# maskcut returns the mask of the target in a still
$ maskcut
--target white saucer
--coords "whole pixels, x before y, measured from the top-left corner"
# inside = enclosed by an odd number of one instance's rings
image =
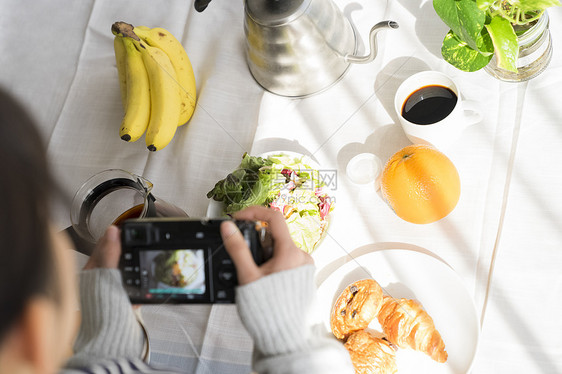
[[[371,153],[362,153],[353,157],[349,162],[346,168],[346,174],[353,183],[362,184],[370,183],[376,181],[382,171],[383,167],[382,162],[379,157]]]

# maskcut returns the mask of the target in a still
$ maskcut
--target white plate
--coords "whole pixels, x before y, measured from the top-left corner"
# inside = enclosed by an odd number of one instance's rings
[[[207,218],[212,219],[225,218],[226,216],[223,212],[224,208],[224,204],[221,202],[216,201],[213,199],[209,199],[209,204],[207,209],[206,216]]]
[[[330,312],[335,301],[342,291],[352,282],[366,278],[373,278],[380,284],[386,294],[396,298],[409,298],[419,301],[432,318],[445,343],[448,359],[446,363],[441,364],[434,361],[427,355],[408,349],[398,349],[397,356],[398,374],[417,373],[453,373],[464,374],[469,372],[477,349],[480,328],[474,302],[459,277],[449,266],[437,259],[426,254],[409,250],[393,249],[368,253],[346,263],[331,274],[318,288],[318,312],[321,316],[323,328],[330,336]],[[383,331],[376,320],[369,325],[369,330],[375,333]]]
[[[306,155],[300,153],[289,151],[269,151],[271,152],[266,152],[258,155],[259,157],[266,158],[270,156],[286,155],[287,156],[294,158],[299,158],[301,159],[303,163],[307,164],[313,168],[313,169],[318,170],[320,169],[320,165],[310,157]]]

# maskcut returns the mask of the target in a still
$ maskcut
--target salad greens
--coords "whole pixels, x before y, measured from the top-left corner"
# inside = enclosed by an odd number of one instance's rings
[[[433,5],[436,12],[441,19],[450,29],[443,41],[441,52],[445,60],[460,70],[472,72],[480,69],[487,65],[495,53],[499,67],[510,71],[517,72],[516,64],[519,51],[516,29],[521,26],[529,24],[537,20],[548,7],[561,5],[559,0],[433,0]]]
[[[275,176],[272,172],[273,161],[259,157],[253,157],[245,154],[239,167],[225,178],[216,183],[215,187],[207,193],[207,197],[225,203],[225,214],[231,214],[250,206],[255,205],[264,205],[269,195],[269,189]]]
[[[223,179],[217,182],[213,189],[207,193],[207,197],[223,203],[224,207],[224,213],[231,214],[253,205],[263,205],[282,212],[286,219],[290,234],[298,247],[309,253],[314,250],[328,225],[328,215],[334,208],[334,200],[325,192],[326,186],[320,179],[319,172],[305,162],[302,157],[294,157],[283,154],[269,156],[265,158],[252,156],[245,154],[239,167]]]

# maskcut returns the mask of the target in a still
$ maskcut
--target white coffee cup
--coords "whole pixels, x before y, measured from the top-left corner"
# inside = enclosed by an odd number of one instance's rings
[[[441,150],[445,150],[452,143],[459,138],[465,128],[481,121],[482,117],[476,102],[462,99],[461,93],[453,80],[445,74],[435,71],[424,71],[415,74],[406,79],[399,87],[396,93],[394,103],[395,109],[403,129],[406,135],[410,141],[416,144],[429,144]],[[403,109],[406,102],[411,95],[417,91],[428,86],[439,86],[447,88],[455,94],[457,98],[456,103],[448,115],[445,110],[443,114],[436,122],[425,124],[417,124],[406,119],[403,115]]]

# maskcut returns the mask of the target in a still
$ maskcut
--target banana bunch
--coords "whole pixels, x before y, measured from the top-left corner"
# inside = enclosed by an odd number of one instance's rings
[[[162,28],[150,28],[143,26],[134,27],[124,22],[117,22],[112,25],[112,32],[115,36],[114,48],[119,78],[121,97],[125,113],[120,128],[120,138],[128,142],[135,142],[146,132],[146,146],[151,151],[156,151],[164,148],[172,139],[178,127],[188,122],[194,112],[196,101],[196,85],[192,67],[186,52],[180,42],[168,31]]]

